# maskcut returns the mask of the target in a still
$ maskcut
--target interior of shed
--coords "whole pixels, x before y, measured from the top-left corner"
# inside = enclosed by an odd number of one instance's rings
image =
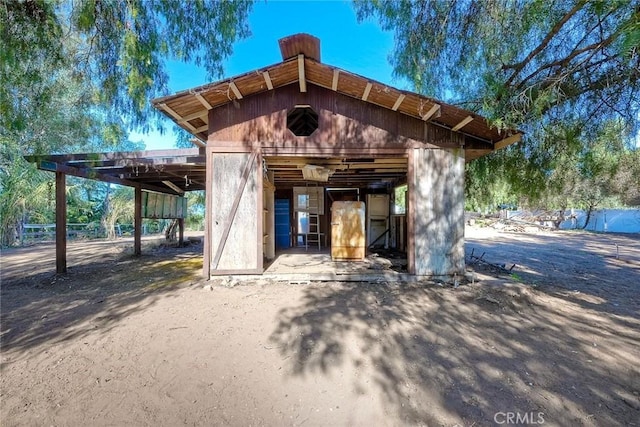
[[[382,270],[393,270],[406,273],[407,263],[406,208],[407,156],[349,157],[269,156],[265,156],[263,165],[265,172],[263,230],[264,236],[265,274],[311,273],[378,273]],[[342,201],[344,206],[364,206],[362,230],[339,228],[338,206]]]

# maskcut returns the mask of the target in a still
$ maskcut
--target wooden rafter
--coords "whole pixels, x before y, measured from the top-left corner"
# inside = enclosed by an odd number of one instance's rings
[[[199,102],[208,110],[210,110],[213,108],[210,104],[201,94],[198,93],[194,94],[194,95]]]
[[[397,111],[406,96],[405,94],[400,94],[398,98],[396,100],[392,108],[393,111]]]
[[[501,149],[509,145],[519,142],[522,138],[522,134],[518,133],[503,139],[499,141],[494,144],[494,149],[496,150]]]
[[[204,132],[208,130],[208,124],[204,125],[196,129],[196,132],[199,133]]]
[[[428,112],[423,116],[422,115],[422,120],[427,121],[431,119],[433,117],[438,113],[439,114],[441,106],[438,104],[434,104]]]
[[[340,70],[339,69],[335,69],[333,70],[332,89],[333,91],[337,91],[340,72]]]
[[[184,122],[192,120],[198,118],[203,118],[208,116],[208,112],[206,111],[198,111],[194,113],[183,117],[178,121],[180,122]]]
[[[184,191],[170,181],[166,180],[162,181],[162,183],[173,190],[177,193],[181,195],[184,194]]]
[[[300,88],[300,92],[307,92],[306,83],[304,57],[304,55],[299,53],[298,58],[298,75]]]
[[[207,146],[206,142],[203,141],[198,138],[194,138],[190,139],[190,142],[197,146],[201,148],[203,148]]]
[[[164,188],[153,185],[135,182],[130,180],[120,178],[110,175],[103,174],[91,168],[77,168],[52,162],[42,161],[38,163],[38,169],[55,172],[59,172],[68,175],[91,179],[99,180],[105,182],[109,182],[126,186],[135,187],[139,186],[141,188],[162,193],[174,194],[169,192]]]
[[[268,89],[271,90],[273,90],[273,85],[271,80],[270,75],[268,71],[264,71],[262,74]]]
[[[362,98],[363,101],[366,101],[369,95],[372,88],[372,83],[370,82],[368,82],[365,88]]]
[[[229,86],[232,91],[237,99],[242,99],[243,97],[243,96],[238,88],[235,83],[233,81],[229,83]]]
[[[185,121],[183,121],[183,119],[180,115],[167,105],[165,104],[159,104],[160,109],[161,108],[173,117],[180,126],[185,127],[190,131],[194,133],[197,133],[195,127],[190,124],[189,122]]]
[[[455,132],[460,130],[463,127],[472,121],[473,121],[473,117],[472,116],[468,116],[460,122],[451,129],[451,130]]]

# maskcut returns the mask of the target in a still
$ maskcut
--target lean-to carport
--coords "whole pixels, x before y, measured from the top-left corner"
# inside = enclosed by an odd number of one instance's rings
[[[172,196],[183,196],[187,191],[205,190],[205,153],[196,147],[191,149],[156,150],[129,152],[84,153],[37,156],[28,156],[27,160],[35,163],[39,169],[54,172],[56,179],[56,273],[63,273],[67,271],[66,252],[66,176],[68,175],[133,187],[135,195],[134,230],[134,254],[141,255],[141,237],[144,200],[149,201],[152,197],[160,199],[157,194]],[[176,215],[179,223],[179,241],[183,241],[185,211],[177,198],[161,197],[177,205],[173,207],[169,206],[168,210],[174,209],[179,212],[168,215]],[[147,197],[142,193],[148,192]]]

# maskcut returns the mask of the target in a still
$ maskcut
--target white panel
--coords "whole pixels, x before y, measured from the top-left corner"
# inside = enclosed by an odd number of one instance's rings
[[[449,275],[464,273],[464,151],[460,149],[416,149],[414,157],[414,173],[413,179],[415,195],[415,221],[414,225],[415,241],[415,274],[420,275]]]

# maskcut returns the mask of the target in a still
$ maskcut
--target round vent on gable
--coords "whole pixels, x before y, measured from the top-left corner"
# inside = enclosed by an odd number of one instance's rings
[[[318,114],[308,105],[297,105],[287,113],[287,128],[297,136],[310,136],[318,127]]]

